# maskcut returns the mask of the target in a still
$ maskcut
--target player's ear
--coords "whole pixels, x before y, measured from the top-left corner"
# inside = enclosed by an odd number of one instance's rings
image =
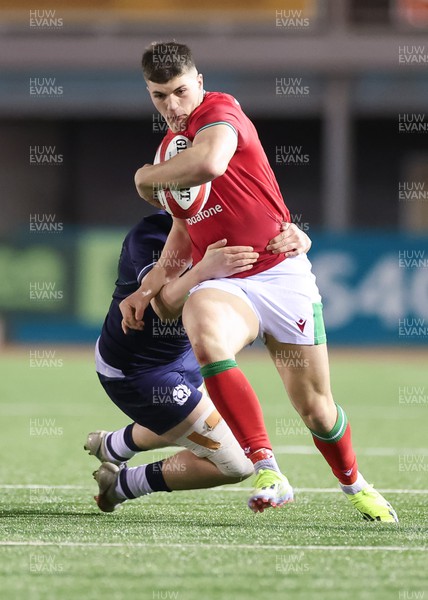
[[[200,89],[204,88],[203,87],[203,74],[199,73],[198,72],[197,78]]]

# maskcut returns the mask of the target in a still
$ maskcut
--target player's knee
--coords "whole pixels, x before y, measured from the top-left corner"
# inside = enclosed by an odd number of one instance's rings
[[[245,455],[242,449],[239,448],[240,452],[236,452],[232,450],[220,459],[218,456],[216,461],[211,458],[211,459],[216,465],[219,470],[230,479],[230,483],[235,483],[243,480],[254,474],[254,467],[250,460]]]
[[[208,457],[217,467],[221,473],[231,479],[230,483],[243,480],[254,474],[254,467],[252,462],[246,457],[244,452],[233,435],[226,423],[222,419],[221,426],[223,432],[221,446],[218,450]]]
[[[212,329],[210,328],[202,329],[194,332],[190,338],[192,344],[192,348],[197,360],[200,365],[206,365],[221,360],[225,359],[230,357],[230,353],[224,341],[219,338],[218,334]]]
[[[192,428],[176,441],[177,444],[185,447],[192,451],[195,455],[201,458],[206,458],[216,465],[219,471],[230,479],[230,483],[243,480],[254,473],[253,465],[249,459],[245,456],[244,452],[233,435],[229,427],[212,405],[193,425]]]
[[[208,453],[204,453],[204,456],[217,466],[218,470],[224,475],[230,478],[230,483],[241,481],[254,473],[254,468],[252,462],[247,458],[225,422],[222,420],[218,427],[219,427],[217,434],[213,436],[213,440],[221,440],[217,449]],[[198,455],[201,456],[200,452],[195,447],[191,450]]]
[[[191,311],[183,312],[183,322],[192,345],[193,351],[200,365],[205,365],[225,358],[229,358],[230,353],[227,347],[227,338],[221,331],[222,327],[218,323],[215,314],[203,312],[201,308],[197,306]],[[185,305],[192,299],[192,295]]]
[[[333,399],[330,394],[316,394],[318,395],[313,395],[305,401],[294,403],[296,409],[307,427],[315,431],[322,431],[331,429],[330,425],[335,419],[337,412]]]
[[[197,341],[192,343],[192,348],[199,365],[204,366],[217,361],[222,360],[229,357],[229,353],[223,348],[219,345],[211,344],[202,340]]]

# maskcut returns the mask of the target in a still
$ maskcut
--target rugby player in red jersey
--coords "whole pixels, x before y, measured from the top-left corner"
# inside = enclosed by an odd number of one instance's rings
[[[151,99],[169,126],[168,137],[179,133],[192,140],[192,146],[166,162],[141,167],[134,177],[139,196],[156,206],[156,188],[186,188],[211,181],[211,194],[204,208],[197,216],[185,220],[175,219],[164,252],[173,248],[187,258],[191,252],[194,265],[201,260],[208,245],[221,238],[227,239],[228,245],[251,245],[260,256],[252,269],[230,277],[206,281],[193,288],[183,310],[183,321],[211,398],[254,466],[257,476],[248,504],[255,512],[293,500],[293,489],[277,466],[265,428],[261,409],[255,393],[235,361],[236,354],[260,334],[273,360],[292,403],[311,433],[315,444],[330,466],[346,496],[367,520],[398,522],[397,516],[390,504],[367,482],[359,471],[351,440],[351,430],[344,410],[334,402],[330,387],[329,366],[320,295],[306,254],[293,252],[293,246],[285,252],[278,252],[278,243],[267,243],[281,231],[281,223],[289,221],[290,217],[254,126],[235,99],[228,94],[204,91],[202,74],[198,73],[189,47],[173,42],[152,44],[143,55],[143,72]],[[140,289],[121,303],[124,330],[141,328],[145,306],[168,280],[153,269]],[[298,363],[290,358],[300,356]]]
[[[205,279],[228,276],[251,268],[257,257],[250,247],[225,247],[225,240],[220,240],[208,248],[204,258],[194,268],[187,270],[189,263],[173,260],[162,264],[156,260],[161,253],[172,225],[172,218],[164,211],[158,211],[138,222],[125,237],[120,254],[116,283],[111,303],[96,345],[95,356],[97,374],[101,384],[112,402],[133,421],[116,431],[97,431],[89,433],[84,447],[104,464],[93,474],[100,488],[95,500],[102,511],[111,512],[121,503],[150,493],[209,487],[239,481],[255,472],[252,465],[204,390],[200,369],[181,321],[180,314],[186,296],[191,288]],[[124,335],[119,303],[139,287],[142,280],[153,269],[167,269],[170,281],[151,302],[144,313],[144,328],[129,335]],[[140,451],[173,445],[187,448],[164,460],[129,468],[126,462]],[[310,243],[308,235],[296,229],[291,236],[298,249],[306,249]]]

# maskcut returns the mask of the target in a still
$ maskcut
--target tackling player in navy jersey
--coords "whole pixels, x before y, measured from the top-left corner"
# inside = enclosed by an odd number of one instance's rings
[[[99,492],[95,499],[101,511],[112,512],[119,503],[153,492],[209,487],[239,481],[253,473],[253,467],[202,387],[203,380],[179,315],[189,289],[203,280],[230,275],[251,269],[258,256],[250,246],[226,247],[226,239],[211,245],[200,263],[179,277],[189,266],[175,250],[164,249],[165,265],[158,262],[172,224],[172,218],[164,211],[145,218],[130,231],[124,241],[119,261],[118,276],[112,302],[96,346],[96,367],[99,379],[110,399],[134,422],[115,432],[98,431],[88,434],[85,448],[103,463],[94,476],[99,486]],[[139,287],[143,278],[152,268],[168,270],[170,281],[148,307],[145,314],[144,328],[127,335],[122,331],[122,317],[119,307],[120,302]],[[127,469],[126,461],[141,451],[171,445],[182,446],[186,449],[164,460]],[[298,252],[309,249],[310,239],[294,225],[287,224],[285,233],[269,243],[294,244]]]

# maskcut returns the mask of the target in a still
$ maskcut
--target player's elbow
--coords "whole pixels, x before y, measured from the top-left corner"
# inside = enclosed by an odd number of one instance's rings
[[[217,154],[206,159],[201,165],[201,178],[205,181],[211,181],[224,174],[228,166],[228,161],[222,156]]]
[[[135,173],[134,180],[137,191],[140,196],[140,197],[144,198],[145,183],[143,174],[141,169],[140,169]]]

